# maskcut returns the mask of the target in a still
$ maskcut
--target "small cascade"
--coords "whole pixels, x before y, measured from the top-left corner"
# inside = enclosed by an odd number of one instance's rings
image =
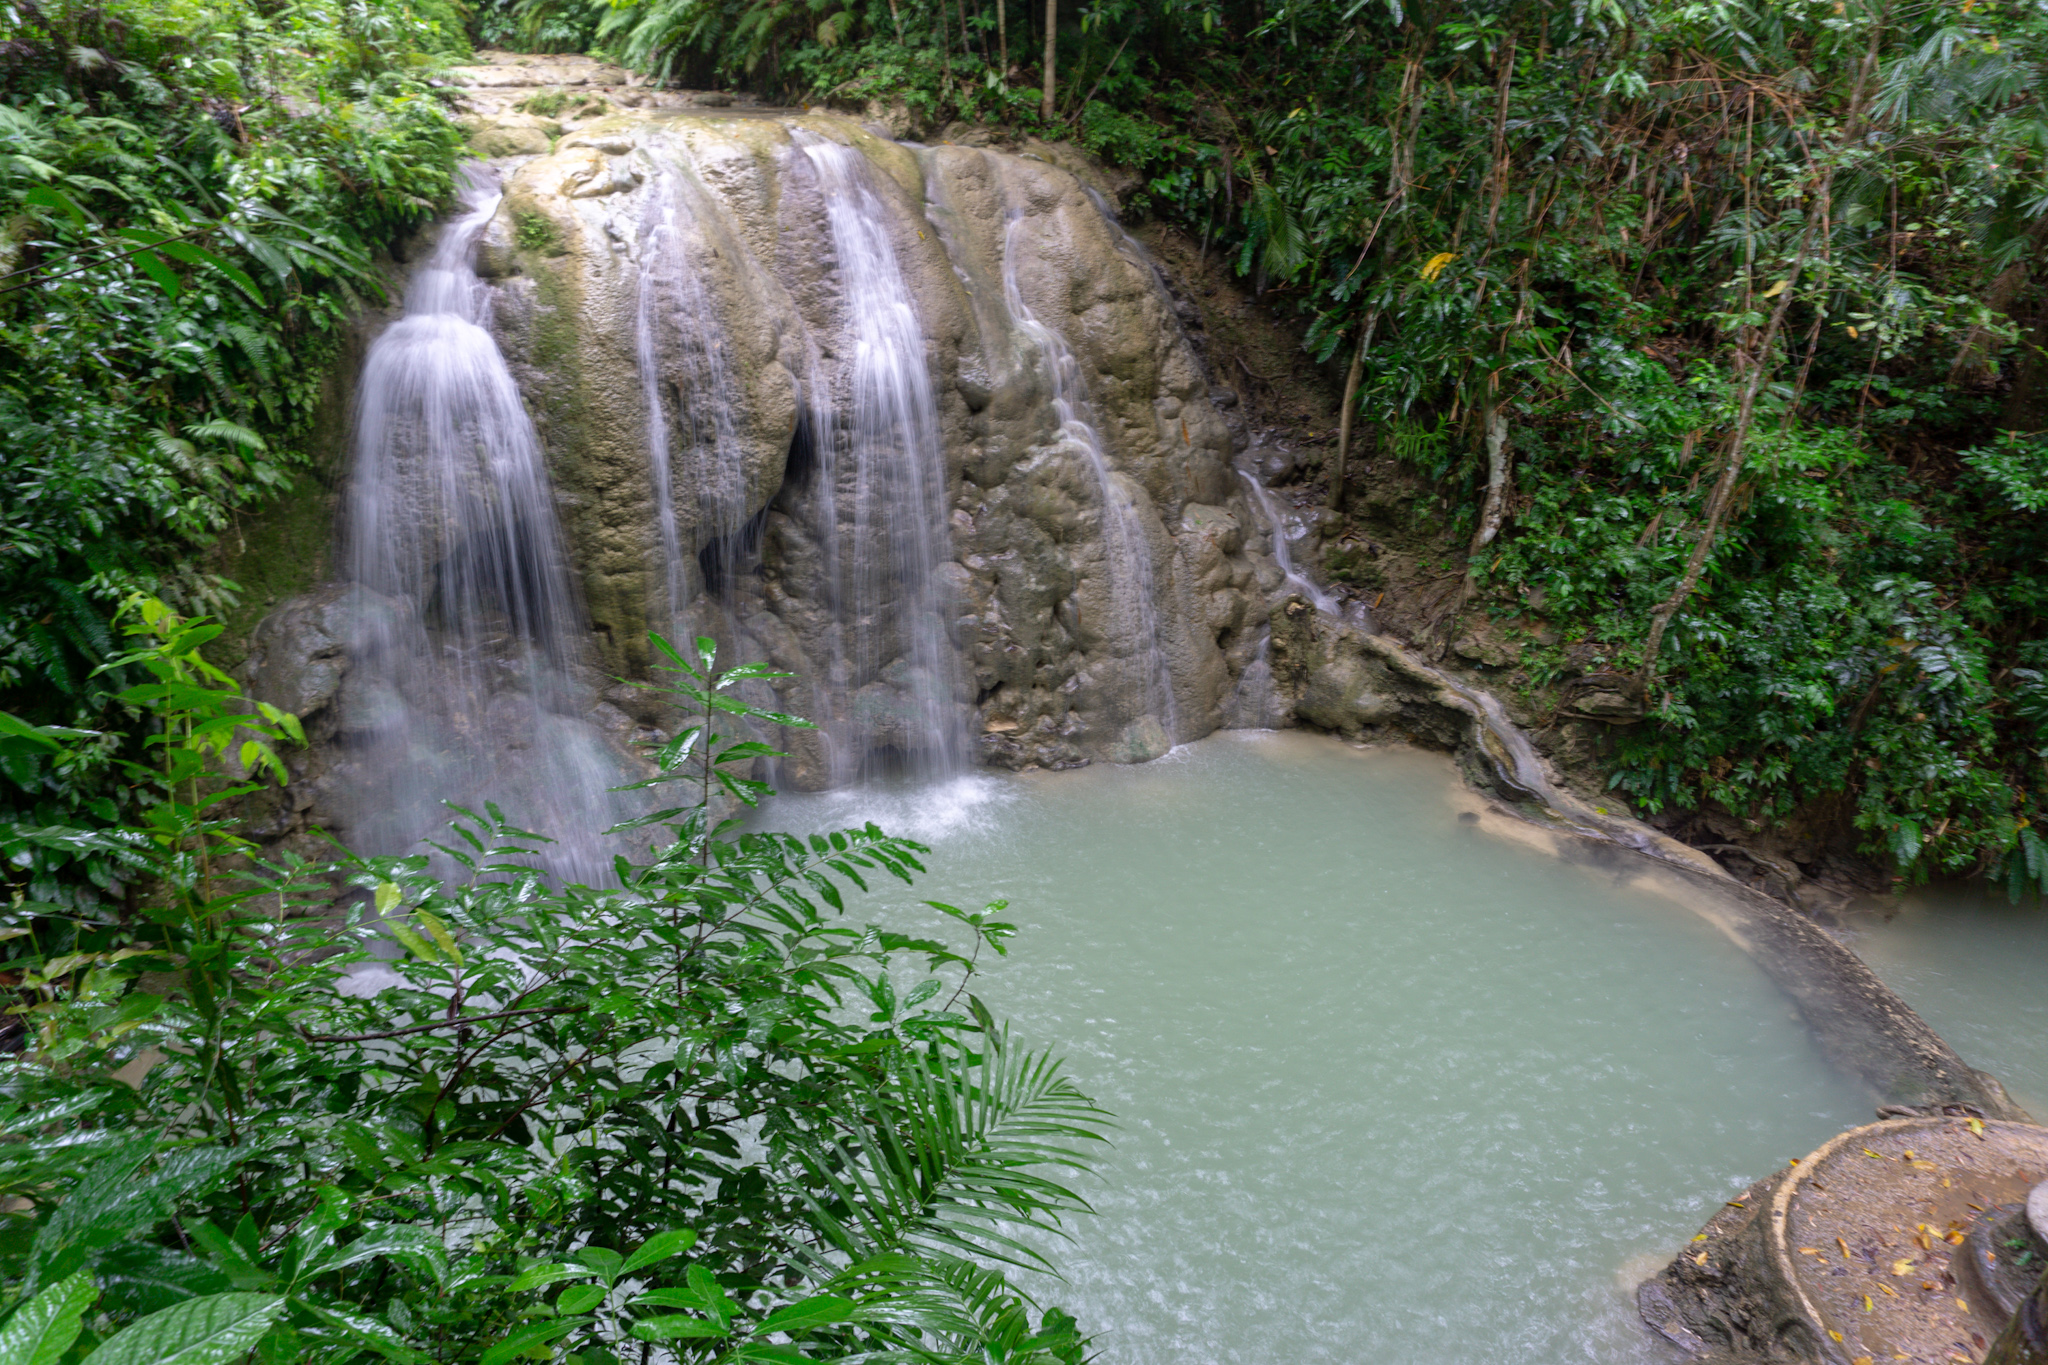
[[[797,128],[791,138],[816,171],[826,208],[843,313],[821,369],[836,361],[840,374],[809,383],[807,419],[820,461],[826,541],[837,545],[830,588],[839,625],[847,696],[845,715],[835,719],[835,780],[845,783],[893,766],[922,781],[951,777],[965,770],[969,754],[960,666],[949,628],[952,615],[938,570],[951,557],[945,463],[940,447],[938,414],[919,315],[890,238],[886,208],[868,181],[870,171],[859,151]]]
[[[735,387],[721,319],[708,298],[697,263],[688,254],[699,218],[682,172],[665,167],[657,173],[643,209],[637,262],[636,357],[646,409],[648,451],[664,574],[666,618],[661,629],[675,637],[688,634],[682,624],[685,606],[703,585],[727,599],[747,549],[748,505],[744,460],[734,424]],[[676,495],[678,483],[688,490],[705,548],[694,557],[683,547]]]
[[[348,511],[348,569],[358,591],[354,669],[343,697],[342,729],[366,779],[353,783],[353,844],[366,853],[409,852],[441,827],[443,799],[472,807],[495,801],[514,822],[556,840],[544,862],[560,876],[593,882],[609,874],[610,853],[599,833],[618,818],[609,787],[622,781],[620,759],[586,720],[594,703],[577,679],[582,620],[536,432],[487,324],[488,295],[470,265],[476,242],[501,201],[495,176],[470,170],[464,184],[461,209],[410,284],[403,314],[372,345],[362,373]]]
[[[1284,576],[1286,582],[1310,602],[1318,612],[1334,616],[1340,614],[1340,603],[1335,594],[1314,582],[1294,566],[1291,543],[1305,537],[1310,529],[1299,513],[1286,507],[1251,471],[1240,468],[1239,473],[1248,486],[1252,500],[1271,533],[1272,557]],[[1360,623],[1369,631],[1373,628],[1368,621]]]
[[[1139,494],[1111,469],[1101,436],[1083,414],[1086,402],[1079,362],[1065,339],[1038,319],[1024,299],[1017,276],[1021,214],[1013,211],[1004,236],[1002,275],[1005,299],[1015,324],[1042,356],[1050,382],[1052,406],[1063,437],[1088,460],[1102,506],[1101,529],[1112,619],[1099,625],[1105,648],[1136,683],[1131,694],[1144,698],[1142,711],[1123,718],[1127,749],[1136,757],[1156,757],[1180,738],[1172,675],[1161,642],[1151,552],[1137,506]]]

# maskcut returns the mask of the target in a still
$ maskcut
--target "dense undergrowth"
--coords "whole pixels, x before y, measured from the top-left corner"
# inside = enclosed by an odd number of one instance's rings
[[[1906,876],[1988,874],[2018,894],[2048,888],[2048,620],[2041,512],[2048,507],[2048,439],[2041,434],[2035,264],[2048,237],[2048,112],[2040,88],[2048,31],[2041,6],[2012,0],[1684,0],[1405,5],[1399,0],[1095,0],[1060,12],[1050,117],[1042,108],[1042,7],[994,0],[505,0],[490,9],[506,33],[569,33],[671,79],[730,81],[804,98],[901,101],[934,129],[955,118],[1068,137],[1139,176],[1127,207],[1174,221],[1232,260],[1273,305],[1303,315],[1314,355],[1343,374],[1359,432],[1350,460],[1398,459],[1441,494],[1428,514],[1470,557],[1466,584],[1444,610],[1507,617],[1539,682],[1582,672],[1633,700],[1637,719],[1614,730],[1611,780],[1643,810],[1714,806],[1760,825],[1789,818],[1850,838]]]
[[[9,833],[21,827],[97,827],[134,819],[152,795],[122,777],[127,709],[112,696],[137,681],[115,658],[114,610],[128,593],[143,588],[190,610],[231,602],[236,585],[203,568],[202,552],[242,514],[286,493],[305,464],[311,421],[342,325],[362,300],[380,296],[372,255],[438,210],[450,189],[461,137],[424,80],[437,54],[468,50],[455,13],[437,0],[321,0],[293,5],[144,0],[103,4],[0,3],[0,640],[0,708],[32,722],[105,731],[105,738],[68,749],[60,765],[24,736],[0,734],[0,838],[13,894],[88,909],[120,883],[105,857],[26,847]]]
[[[147,894],[121,924],[101,925],[10,975],[19,1048],[0,1071],[0,1359],[29,1365],[269,1362],[799,1362],[824,1359],[990,1365],[1079,1365],[1087,1345],[1070,1317],[1020,1296],[1004,1268],[1048,1266],[1039,1248],[1085,1206],[1058,1178],[1087,1168],[1107,1121],[1046,1056],[1018,1048],[967,988],[978,956],[1004,947],[1000,903],[972,913],[932,903],[928,937],[850,921],[847,903],[874,880],[913,881],[923,848],[870,827],[810,837],[735,832],[710,820],[711,793],[763,794],[744,776],[764,747],[713,733],[721,718],[761,718],[733,690],[759,666],[714,673],[710,641],[668,656],[675,698],[697,717],[652,757],[682,802],[633,823],[667,835],[605,890],[560,885],[543,871],[547,841],[486,812],[459,811],[434,854],[266,865],[228,816],[234,798],[284,771],[271,746],[297,737],[289,716],[249,709],[199,651],[220,629],[138,596],[125,616],[138,683],[121,697],[143,714],[163,795],[140,827],[46,836],[93,843]],[[20,738],[58,752],[82,737],[44,727]]]

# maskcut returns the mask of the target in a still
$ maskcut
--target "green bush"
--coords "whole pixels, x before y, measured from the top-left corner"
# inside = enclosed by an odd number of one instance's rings
[[[202,551],[244,515],[293,490],[340,327],[381,285],[372,257],[437,211],[449,195],[461,135],[423,81],[431,54],[459,41],[396,0],[322,0],[289,8],[137,1],[112,5],[25,7],[0,54],[0,221],[7,225],[0,309],[0,613],[0,704],[34,722],[106,730],[108,737],[60,770],[20,743],[0,738],[0,823],[104,824],[134,817],[132,793],[118,778],[122,708],[110,697],[133,681],[132,670],[113,668],[112,610],[129,592],[143,588],[192,611],[230,604],[236,585],[200,567]],[[49,877],[80,866],[57,851],[7,869],[11,889],[86,905],[114,886],[103,865],[53,888]]]
[[[556,885],[533,865],[544,842],[497,813],[458,811],[437,854],[266,867],[235,834],[224,803],[261,780],[293,723],[275,712],[250,713],[197,652],[218,628],[139,602],[129,665],[150,679],[123,694],[159,730],[162,798],[145,827],[83,836],[107,845],[142,891],[132,918],[16,963],[27,1047],[0,1066],[0,1284],[0,1346],[13,1358],[129,1365],[189,1347],[205,1360],[506,1362],[543,1348],[577,1362],[889,1359],[1079,1365],[1086,1343],[1066,1314],[1033,1309],[1000,1267],[1047,1265],[1018,1232],[1053,1233],[1087,1206],[1054,1177],[1087,1168],[1106,1119],[1045,1056],[1020,1049],[966,988],[981,952],[1000,952],[1011,925],[936,903],[928,937],[850,921],[848,896],[880,876],[911,883],[925,849],[870,827],[803,839],[712,825],[707,798],[721,789],[751,803],[766,789],[742,776],[764,747],[712,733],[719,716],[773,718],[734,701],[734,683],[771,674],[755,666],[714,674],[709,640],[686,658],[665,646],[678,700],[701,717],[658,750],[656,786],[680,783],[684,803],[646,818],[671,836],[608,890]],[[260,776],[222,786],[221,764]],[[79,737],[42,731],[36,741],[57,748]]]

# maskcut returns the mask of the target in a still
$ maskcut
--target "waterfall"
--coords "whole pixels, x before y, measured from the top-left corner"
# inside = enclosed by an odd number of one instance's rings
[[[409,852],[442,823],[442,799],[476,808],[493,801],[516,823],[556,840],[542,862],[559,875],[593,883],[607,875],[611,856],[599,833],[619,817],[608,787],[622,781],[620,760],[586,719],[595,704],[576,676],[583,623],[536,433],[497,345],[487,328],[488,293],[471,268],[472,251],[502,198],[494,175],[466,171],[459,216],[447,224],[432,255],[411,279],[403,314],[372,345],[362,373],[348,506],[348,570],[359,591],[354,667],[343,696],[342,731],[362,759],[352,796],[354,844],[364,852]]]
[[[705,584],[729,602],[735,575],[747,550],[747,491],[743,458],[734,424],[735,392],[721,321],[687,252],[699,218],[684,190],[682,173],[664,167],[656,176],[642,213],[636,308],[636,357],[646,409],[648,452],[663,563],[666,616],[662,629],[673,638],[685,634],[681,621],[696,586],[690,556],[682,544],[675,495],[677,480],[694,492],[701,532],[709,536],[697,565]]]
[[[839,541],[832,589],[851,695],[834,744],[839,782],[874,772],[888,754],[914,777],[936,780],[963,772],[969,755],[961,672],[949,629],[953,613],[938,570],[951,557],[946,474],[922,325],[889,234],[887,210],[867,178],[871,173],[859,151],[794,128],[791,139],[817,173],[836,261],[841,313],[830,349],[844,371],[835,385],[815,376],[809,384],[809,421],[821,464],[827,544]]]
[[[1102,511],[1101,526],[1111,619],[1100,624],[1100,635],[1132,685],[1131,694],[1143,698],[1142,710],[1125,718],[1125,747],[1137,757],[1156,757],[1179,739],[1179,728],[1172,676],[1161,644],[1150,549],[1138,508],[1139,495],[1111,470],[1103,440],[1084,414],[1086,401],[1079,362],[1062,335],[1039,320],[1023,298],[1017,275],[1018,239],[1023,215],[1012,210],[1003,240],[1002,274],[1005,299],[1015,324],[1039,352],[1050,382],[1052,407],[1064,440],[1086,458],[1098,491]]]

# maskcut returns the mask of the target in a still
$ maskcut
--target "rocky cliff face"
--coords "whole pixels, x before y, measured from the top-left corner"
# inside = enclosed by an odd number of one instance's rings
[[[475,254],[490,296],[484,313],[537,427],[590,629],[578,708],[625,747],[675,723],[646,693],[604,681],[648,673],[647,633],[714,635],[728,661],[763,657],[794,675],[775,684],[782,708],[820,720],[820,730],[775,736],[794,755],[777,779],[798,788],[828,785],[932,747],[951,728],[967,760],[1011,768],[1145,760],[1232,721],[1233,696],[1266,631],[1267,595],[1281,585],[1231,463],[1234,439],[1154,268],[1072,173],[1041,157],[972,147],[899,145],[848,119],[626,110],[585,121],[544,155],[503,160],[505,198]],[[352,666],[344,596],[332,588],[280,605],[254,638],[253,689],[294,703],[334,745],[347,733],[318,721],[345,694]],[[917,456],[876,384],[919,371],[893,402],[927,404],[936,472],[913,506],[898,471]],[[315,758],[287,806],[346,835],[321,781],[349,766]],[[899,309],[914,325],[906,362],[868,314]],[[935,546],[921,564],[891,554],[909,527]]]
[[[1035,158],[964,147],[904,148],[831,116],[781,121],[680,115],[610,119],[516,169],[481,263],[497,285],[496,329],[543,433],[605,668],[634,673],[645,667],[645,633],[687,619],[795,673],[790,706],[832,722],[793,774],[805,786],[828,780],[834,766],[817,744],[860,729],[849,712],[913,715],[899,680],[904,651],[850,649],[849,632],[907,635],[906,622],[845,620],[834,599],[849,528],[886,489],[862,487],[811,418],[820,399],[847,412],[860,340],[844,315],[849,296],[817,168],[792,141],[806,133],[858,151],[922,332],[944,467],[947,544],[938,568],[957,705],[969,709],[983,759],[1008,766],[1142,759],[1215,728],[1263,621],[1230,468],[1231,437],[1156,279],[1070,174]],[[1131,655],[1155,643],[1115,637],[1115,601],[1130,572],[1107,551],[1105,492],[1053,407],[1047,357],[1023,333],[1002,289],[1006,245],[1029,310],[1064,338],[1080,364],[1085,409],[1110,458],[1111,490],[1136,513],[1172,697],[1171,718],[1147,706]],[[663,490],[649,453],[649,368],[664,395],[676,450]],[[726,373],[723,421],[704,411],[707,337]],[[694,313],[659,288],[662,268],[695,277]],[[916,594],[898,583],[874,606],[883,617]],[[882,725],[866,732],[893,747],[919,743]],[[664,490],[674,539],[664,544]]]

